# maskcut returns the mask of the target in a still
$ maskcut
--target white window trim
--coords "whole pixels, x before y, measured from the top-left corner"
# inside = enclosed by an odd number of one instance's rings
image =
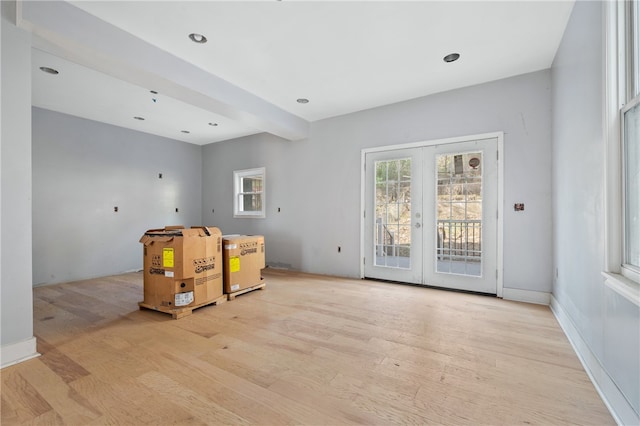
[[[622,148],[622,129],[621,110],[627,97],[627,88],[625,82],[625,63],[621,63],[623,58],[619,58],[619,46],[623,44],[624,36],[623,32],[625,27],[622,14],[618,9],[623,6],[616,1],[603,2],[605,22],[604,29],[605,50],[604,89],[605,106],[604,117],[604,127],[606,146],[605,181],[605,258],[603,275],[607,286],[640,307],[640,278],[636,272],[622,266],[623,260],[623,198],[622,191],[623,187],[622,164],[623,157]]]
[[[233,198],[234,218],[266,218],[266,170],[264,166],[260,168],[238,170],[233,172],[233,183],[234,181]],[[249,176],[254,176],[257,175],[262,175],[262,207],[261,211],[251,211],[249,212],[240,210],[239,201],[239,193],[241,192],[240,183],[241,178]]]
[[[640,306],[640,287],[637,282],[631,280],[620,274],[607,272],[602,272],[602,274],[605,279],[605,285],[617,293],[623,296],[637,306]]]

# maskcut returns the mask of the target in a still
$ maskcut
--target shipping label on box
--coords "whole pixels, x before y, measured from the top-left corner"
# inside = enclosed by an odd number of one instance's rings
[[[162,255],[162,266],[165,268],[173,268],[174,266],[174,248],[170,247],[166,248],[163,248]]]
[[[186,306],[190,304],[194,301],[194,295],[193,291],[189,291],[189,292],[175,294],[175,303],[174,301],[175,306],[181,307],[182,306]]]
[[[240,257],[238,256],[231,256],[230,255],[228,264],[229,268],[229,272],[232,273],[239,272],[240,270]]]

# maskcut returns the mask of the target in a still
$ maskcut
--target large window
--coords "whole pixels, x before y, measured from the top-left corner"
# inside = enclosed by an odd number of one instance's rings
[[[247,169],[246,170],[234,171],[234,217],[253,218],[265,218],[265,168]]]
[[[624,294],[631,295],[630,299],[640,304],[640,218],[640,8],[637,0],[604,2],[607,18],[606,44],[607,52],[606,87],[607,98],[606,119],[608,134],[607,159],[607,269],[605,274],[608,285]]]
[[[622,152],[623,216],[623,227],[622,274],[636,280],[640,272],[640,125],[640,26],[640,8],[637,1],[626,1],[621,3],[622,27],[620,44],[623,49],[624,64],[621,66],[622,74],[620,83],[624,88],[621,96]]]

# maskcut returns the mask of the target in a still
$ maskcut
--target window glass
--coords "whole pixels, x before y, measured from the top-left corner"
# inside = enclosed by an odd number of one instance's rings
[[[640,269],[640,164],[640,104],[635,105],[624,113],[624,200],[625,254],[624,264]]]
[[[265,168],[253,169],[234,171],[234,217],[265,218]]]

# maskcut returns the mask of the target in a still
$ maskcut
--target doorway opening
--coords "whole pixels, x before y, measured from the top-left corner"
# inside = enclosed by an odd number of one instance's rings
[[[487,134],[362,150],[362,164],[361,277],[498,295],[502,294],[502,164],[499,160],[503,137],[502,133]]]

